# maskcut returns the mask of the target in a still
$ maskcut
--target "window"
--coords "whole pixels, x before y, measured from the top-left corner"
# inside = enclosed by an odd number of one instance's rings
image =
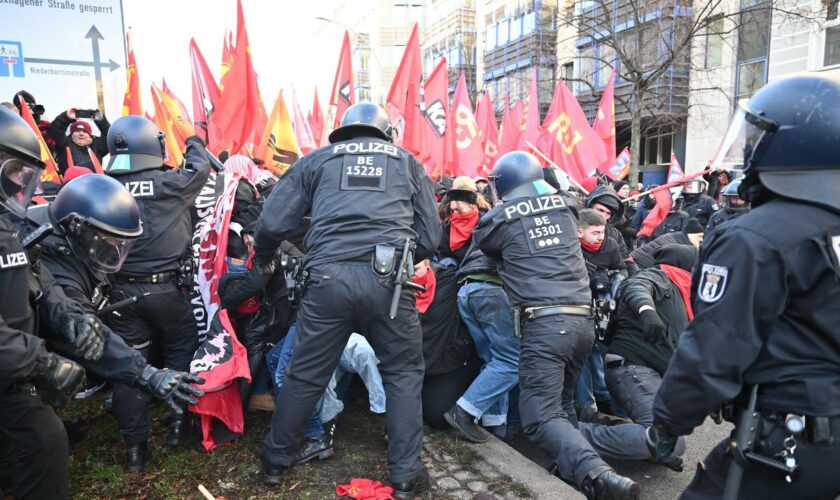
[[[508,32],[509,20],[505,19],[498,24],[498,45],[500,46],[506,44],[508,41]]]
[[[673,133],[654,135],[645,138],[642,144],[642,150],[640,158],[646,165],[659,164],[666,164],[670,163],[670,158],[672,151]]]
[[[705,44],[705,68],[711,68],[720,66],[722,61],[724,38],[723,39],[724,22],[724,18],[719,18],[708,21],[707,30]]]
[[[536,21],[536,16],[534,12],[531,12],[524,16],[523,25],[523,35],[527,35],[535,31]]]
[[[522,34],[522,17],[517,17],[511,20],[510,31],[510,40],[513,41],[519,38]]]
[[[738,54],[739,61],[746,61],[759,58],[766,58],[768,54],[769,44],[770,18],[770,9],[765,6],[755,8],[751,10],[745,11],[740,14],[740,24],[738,30],[739,41]]]
[[[598,87],[603,88],[608,84],[615,60],[615,52],[612,47],[602,45],[599,47],[600,51],[600,61],[598,61],[600,68],[598,76]]]
[[[655,25],[648,25],[643,27],[640,32],[640,59],[641,65],[644,69],[648,69],[656,64],[658,60],[658,51],[659,33]]]
[[[840,25],[827,28],[825,36],[826,38],[824,64],[826,66],[836,65],[840,64]],[[838,4],[835,1],[835,6]]]
[[[836,20],[838,17],[838,7],[840,7],[840,0],[836,0],[832,1],[829,0],[827,7],[827,20],[831,21],[832,20]]]
[[[494,49],[497,45],[497,35],[496,31],[498,26],[494,24],[490,25],[487,31],[487,49]]]
[[[595,55],[595,47],[591,45],[590,46],[583,48],[580,53],[578,66],[579,72],[578,92],[591,92],[591,87],[585,82],[593,83]]]
[[[569,62],[562,65],[561,70],[561,77],[567,86],[570,90],[574,90],[573,88],[574,70],[574,66],[573,62]]]
[[[736,103],[742,99],[750,97],[764,85],[766,72],[766,60],[762,60],[754,62],[739,65],[737,77],[737,90]]]

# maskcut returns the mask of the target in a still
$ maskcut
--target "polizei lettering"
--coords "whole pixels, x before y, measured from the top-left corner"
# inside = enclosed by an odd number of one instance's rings
[[[28,264],[27,254],[24,252],[17,252],[13,253],[4,255],[0,255],[0,269],[9,269],[24,266]]]
[[[504,208],[505,219],[509,221],[515,219],[545,212],[556,209],[565,208],[565,204],[561,196],[556,194],[551,194],[522,200],[512,204]]]
[[[333,154],[353,154],[384,153],[396,158],[399,157],[398,148],[394,145],[377,142],[351,142],[336,144],[333,149]]]
[[[125,183],[126,188],[127,188],[132,196],[136,198],[139,197],[150,197],[154,196],[154,181],[150,180],[146,180],[142,181],[130,181]]]

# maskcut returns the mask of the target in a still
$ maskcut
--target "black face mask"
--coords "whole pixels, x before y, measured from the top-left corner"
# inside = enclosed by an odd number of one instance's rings
[[[777,197],[777,195],[768,189],[761,183],[757,173],[750,173],[743,178],[738,190],[738,194],[740,198],[747,200],[752,208],[759,206]]]

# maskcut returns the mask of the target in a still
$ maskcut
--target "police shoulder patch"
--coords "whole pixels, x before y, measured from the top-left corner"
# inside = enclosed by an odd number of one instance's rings
[[[720,299],[724,293],[727,282],[728,272],[728,268],[709,264],[703,264],[699,283],[697,293],[698,298],[703,301],[709,303],[713,303]]]

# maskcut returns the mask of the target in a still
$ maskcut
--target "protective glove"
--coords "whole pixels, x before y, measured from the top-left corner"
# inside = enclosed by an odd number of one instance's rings
[[[655,310],[647,309],[640,313],[640,320],[642,329],[645,333],[645,339],[649,342],[655,343],[665,340],[666,336],[666,329]]]
[[[673,454],[677,443],[677,437],[670,435],[660,424],[655,424],[646,430],[646,441],[649,450],[655,463],[663,465],[675,471],[679,472],[683,472],[683,462],[681,458]]]
[[[62,335],[66,342],[74,347],[76,354],[88,360],[95,361],[100,359],[104,351],[105,338],[101,323],[95,315],[86,313],[80,315],[72,316],[64,325],[62,329]]]
[[[55,408],[59,408],[77,393],[85,379],[85,370],[75,362],[52,353],[48,353],[48,362],[41,375],[36,378],[33,382],[44,402]]]
[[[256,252],[253,259],[253,265],[252,269],[261,275],[270,275],[274,274],[277,268],[282,253],[279,248],[276,252],[272,253]]]
[[[139,387],[147,391],[155,397],[163,400],[179,415],[183,414],[183,404],[198,404],[198,397],[205,395],[203,391],[188,384],[203,384],[205,380],[189,373],[166,369],[158,369],[150,365],[146,365],[136,382]]]

